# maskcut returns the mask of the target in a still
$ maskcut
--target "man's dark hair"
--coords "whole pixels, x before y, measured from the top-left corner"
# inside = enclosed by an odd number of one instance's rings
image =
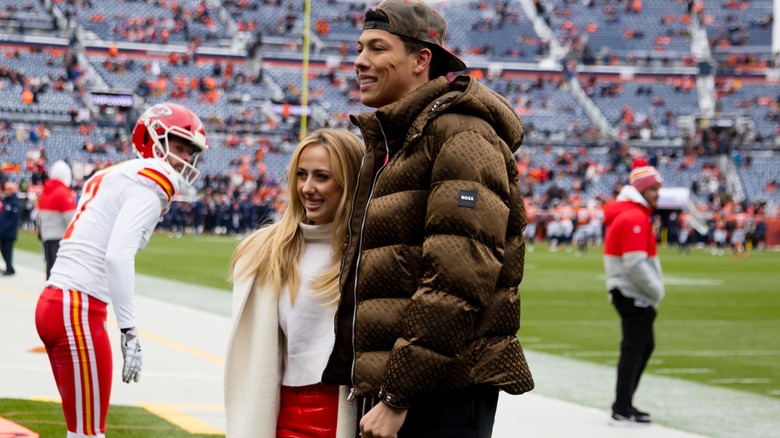
[[[432,45],[406,36],[398,35],[404,44],[407,55],[420,51],[424,48],[428,48],[432,54],[431,61],[429,65],[429,75],[428,80],[431,80],[447,74],[446,66],[437,64],[436,49]]]

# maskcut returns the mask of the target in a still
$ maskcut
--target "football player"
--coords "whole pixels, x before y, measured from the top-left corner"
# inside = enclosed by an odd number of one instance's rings
[[[124,383],[138,382],[142,366],[142,351],[135,320],[134,293],[135,282],[134,259],[137,252],[147,244],[161,216],[169,206],[173,197],[183,185],[191,185],[198,176],[197,158],[208,149],[205,129],[200,119],[189,109],[175,103],[160,103],[149,108],[138,120],[132,134],[132,142],[138,157],[99,171],[86,182],[74,215],[65,232],[50,276],[37,304],[35,325],[46,348],[60,394],[68,431],[67,438],[103,437],[111,389],[112,371],[112,356],[106,325],[107,305],[112,304],[121,336],[121,346],[123,357],[122,379]]]

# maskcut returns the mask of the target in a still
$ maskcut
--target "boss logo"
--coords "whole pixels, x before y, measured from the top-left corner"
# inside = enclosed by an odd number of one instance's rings
[[[472,208],[476,208],[477,196],[477,192],[473,190],[460,190],[458,193],[458,206],[461,207]]]

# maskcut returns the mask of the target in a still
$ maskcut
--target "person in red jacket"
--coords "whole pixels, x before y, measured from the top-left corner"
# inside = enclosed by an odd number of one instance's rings
[[[658,306],[665,294],[661,266],[657,256],[656,238],[652,227],[651,212],[657,205],[663,180],[658,171],[643,160],[636,160],[629,176],[630,184],[623,187],[616,200],[605,206],[605,229],[604,263],[610,300],[622,320],[622,339],[617,372],[616,397],[612,407],[612,424],[641,425],[650,423],[650,415],[633,407],[633,396],[654,348],[653,324]]]
[[[66,229],[72,218],[76,208],[75,198],[71,189],[72,173],[68,164],[60,160],[51,164],[48,173],[49,179],[45,181],[42,193],[38,199],[38,210],[37,223],[43,247],[43,251],[46,264],[46,280],[50,277],[51,269],[54,264],[59,246]]]

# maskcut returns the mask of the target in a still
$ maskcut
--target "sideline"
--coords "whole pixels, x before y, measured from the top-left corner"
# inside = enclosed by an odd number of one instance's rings
[[[716,387],[646,372],[642,378],[642,383],[635,397],[636,405],[652,413],[655,422],[673,428],[712,437],[724,437],[776,438],[780,429],[780,400],[752,393]],[[548,397],[598,409],[606,420],[612,399],[615,377],[613,368],[569,358],[528,350],[526,354],[538,387],[533,391]]]
[[[225,434],[222,378],[224,363],[224,342],[228,335],[229,317],[137,294],[136,299],[139,326],[144,350],[144,367],[139,383],[123,384],[120,379],[119,371],[122,361],[119,336],[112,310],[107,316],[114,363],[111,404],[142,407],[194,434]],[[61,402],[49,363],[37,334],[34,317],[37,298],[44,285],[44,264],[35,254],[15,251],[17,275],[0,279],[0,351],[0,398],[14,398]]]

